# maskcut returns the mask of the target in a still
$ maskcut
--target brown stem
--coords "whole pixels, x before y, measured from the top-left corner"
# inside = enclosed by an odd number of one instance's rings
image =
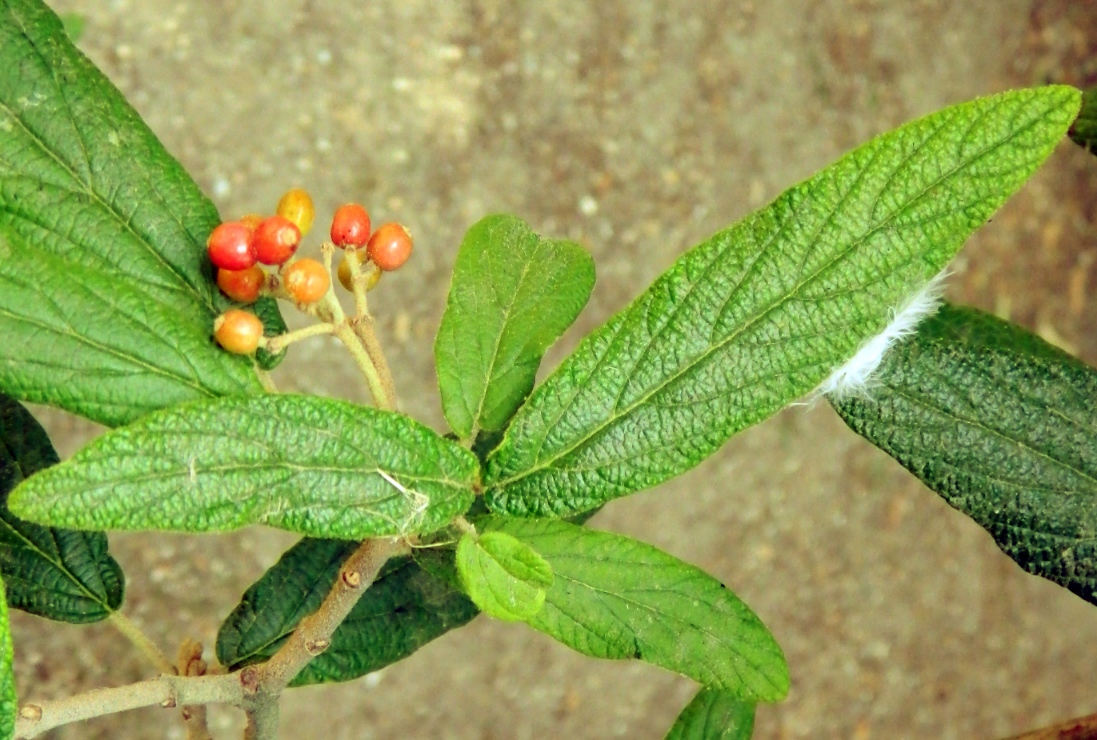
[[[1014,736],[1006,740],[1097,740],[1097,713],[1077,718],[1055,725]]]

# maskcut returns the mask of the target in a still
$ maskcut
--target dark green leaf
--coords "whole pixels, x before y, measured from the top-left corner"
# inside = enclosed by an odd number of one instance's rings
[[[3,581],[0,579],[0,738],[8,739],[14,737],[15,725],[18,707],[13,668],[13,650],[10,629],[7,604],[5,598]]]
[[[765,418],[813,388],[889,322],[891,311],[942,269],[964,242],[1040,165],[1062,137],[1078,111],[1080,92],[1066,86],[1008,92],[949,108],[873,140],[778,198],[775,202],[688,252],[634,303],[590,336],[533,394],[514,417],[503,441],[489,457],[486,476],[488,506],[495,511],[520,516],[565,516],[660,483],[696,465],[738,431]]]
[[[444,411],[451,428],[463,439],[474,439],[479,430],[500,431],[533,387],[536,373],[546,349],[571,325],[589,298],[595,279],[593,260],[583,248],[571,242],[542,239],[521,220],[504,214],[483,218],[467,232],[458,254],[451,287],[435,346],[435,354]]]
[[[749,740],[753,733],[756,704],[742,702],[726,692],[712,689],[702,688],[682,712],[666,736],[666,740]]]
[[[123,424],[152,410],[183,400],[261,390],[247,359],[228,355],[210,341],[212,321],[226,303],[213,285],[203,242],[219,220],[216,210],[105,77],[73,46],[56,15],[38,0],[6,0],[0,4],[0,337],[0,388],[22,399],[54,404],[109,425]]]
[[[954,506],[986,529],[1002,550],[1028,571],[1058,583],[1097,605],[1097,412],[1097,371],[1018,327],[972,309],[947,306],[920,327],[916,336],[892,349],[884,359],[869,398],[852,398],[833,404],[849,426],[889,454]]]
[[[480,610],[498,619],[506,621],[528,621],[544,606],[547,588],[552,585],[553,577],[551,566],[526,544],[504,532],[494,531],[478,536],[471,534],[464,534],[459,542],[456,555],[457,570],[464,590]]]
[[[737,699],[755,701],[780,701],[788,692],[789,676],[783,653],[771,634],[746,604],[708,574],[653,547],[619,535],[592,530],[560,521],[487,518],[476,521],[482,531],[504,531],[535,549],[551,566],[554,578],[541,609],[528,624],[580,652],[594,657],[620,659],[637,658],[686,675],[706,686],[724,690]]]
[[[286,333],[288,329],[275,300],[270,297],[261,297],[252,307],[253,312],[260,318],[264,326],[264,337],[274,337]],[[260,347],[256,352],[256,364],[263,370],[271,370],[278,366],[286,355],[287,348],[276,354],[271,354],[267,349]]]
[[[1074,142],[1093,153],[1097,155],[1097,88],[1090,88],[1084,92],[1082,100],[1082,108],[1069,133]]]
[[[177,407],[150,415],[130,426],[106,434],[63,463],[34,475],[14,490],[8,504],[15,514],[34,521],[83,529],[159,530],[194,532],[226,531],[251,524],[265,524],[308,535],[351,539],[432,531],[445,525],[471,505],[478,466],[474,455],[406,416],[319,397],[286,395],[223,398]]]
[[[121,606],[124,594],[124,579],[121,569],[107,551],[107,538],[102,532],[86,532],[49,528],[18,519],[8,511],[5,503],[0,509],[0,570],[7,585],[7,599],[10,606],[47,618],[73,623],[86,623],[104,619]],[[0,394],[0,502],[5,502],[10,491],[27,476],[57,463],[57,456],[45,432],[37,422],[20,404]]]
[[[416,556],[433,564],[426,570],[417,561],[404,557],[389,562],[333,636],[331,647],[310,662],[292,684],[296,686],[317,683],[352,680],[409,656],[424,644],[471,620],[479,611],[455,586],[452,580],[433,573],[446,565],[431,551],[420,551]],[[217,646],[218,661],[234,669],[271,658],[303,617],[317,609],[331,588],[343,562],[354,550],[358,543],[307,538],[297,544],[250,589],[219,631]]]

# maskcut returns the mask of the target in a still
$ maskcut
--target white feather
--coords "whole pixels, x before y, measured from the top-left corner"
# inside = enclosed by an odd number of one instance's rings
[[[897,342],[914,334],[919,323],[936,312],[940,304],[947,271],[942,271],[908,299],[898,310],[891,309],[892,318],[882,332],[866,341],[852,358],[832,372],[830,376],[811,394],[811,401],[823,396],[839,399],[857,396],[867,396],[873,384],[873,377],[888,350]]]

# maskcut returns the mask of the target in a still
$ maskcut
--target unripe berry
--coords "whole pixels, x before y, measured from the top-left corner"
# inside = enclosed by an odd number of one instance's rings
[[[386,223],[379,227],[369,240],[367,250],[370,260],[383,271],[390,271],[398,269],[408,260],[412,251],[412,238],[406,227],[398,223]]]
[[[310,196],[304,189],[295,188],[286,192],[278,202],[276,213],[286,218],[295,224],[302,235],[306,234],[310,229],[313,223],[315,214],[314,204]]]
[[[292,221],[280,215],[276,215],[265,219],[258,225],[252,237],[252,245],[259,262],[269,265],[280,265],[290,259],[296,251],[301,239],[301,231]]]
[[[360,265],[360,273],[364,278],[364,287],[366,291],[372,290],[378,283],[382,274],[380,269],[370,261]],[[353,292],[353,279],[348,260],[344,257],[337,270],[337,275],[340,282],[347,291]]]
[[[263,332],[263,325],[259,318],[253,314],[239,309],[230,309],[217,318],[214,323],[214,339],[226,350],[235,354],[251,354],[258,348]]]
[[[371,226],[369,214],[363,206],[356,204],[345,204],[337,209],[334,215],[330,232],[332,242],[339,247],[358,247],[364,245],[369,239]]]
[[[233,300],[242,303],[252,303],[256,301],[266,280],[266,274],[259,265],[255,265],[244,270],[235,271],[219,269],[217,275],[217,284],[224,294]]]
[[[330,286],[330,276],[322,264],[315,260],[306,258],[297,261],[286,268],[282,276],[283,284],[286,291],[297,304],[307,305],[317,302],[327,293]]]
[[[208,256],[216,267],[229,270],[244,270],[255,264],[256,256],[251,244],[251,232],[245,224],[238,222],[227,222],[221,224],[214,229],[207,241]]]

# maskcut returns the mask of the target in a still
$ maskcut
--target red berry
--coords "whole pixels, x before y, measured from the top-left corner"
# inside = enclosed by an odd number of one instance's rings
[[[230,309],[216,319],[214,323],[214,338],[226,350],[235,354],[250,354],[256,351],[263,333],[263,324],[254,314],[238,309]]]
[[[339,247],[345,247],[349,246],[358,247],[366,243],[370,236],[371,223],[369,215],[365,208],[357,204],[345,204],[337,209],[334,215],[330,232],[332,242]]]
[[[252,238],[252,245],[259,262],[269,265],[281,265],[293,256],[300,242],[301,232],[297,225],[283,216],[276,215],[265,219],[257,226]]]
[[[260,266],[254,265],[248,269],[236,271],[219,269],[217,275],[217,284],[224,294],[233,300],[242,303],[252,303],[256,301],[266,280],[266,274]]]
[[[278,202],[276,213],[288,219],[298,227],[303,236],[310,230],[315,214],[314,204],[308,192],[299,188],[295,188],[286,192]]]
[[[379,227],[375,233],[370,237],[367,248],[368,257],[383,271],[390,271],[398,269],[408,260],[412,251],[412,238],[406,227],[398,223],[386,223]]]
[[[284,287],[296,304],[307,305],[317,302],[327,293],[330,286],[330,277],[324,266],[316,260],[306,258],[296,261],[285,269],[282,277]]]
[[[256,256],[251,245],[251,232],[245,224],[238,222],[226,222],[215,228],[207,241],[207,247],[210,259],[216,267],[229,270],[243,270],[255,264]]]

